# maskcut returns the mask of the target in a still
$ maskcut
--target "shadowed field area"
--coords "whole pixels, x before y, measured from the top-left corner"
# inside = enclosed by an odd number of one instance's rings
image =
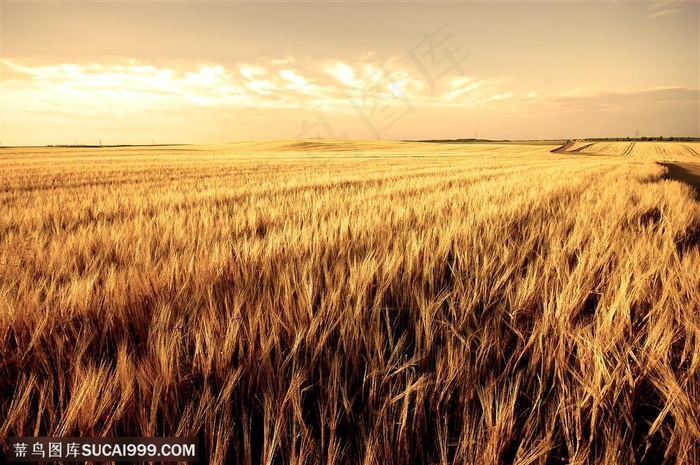
[[[679,163],[675,164],[669,163],[659,163],[668,169],[667,176],[668,178],[680,181],[686,183],[694,188],[696,193],[696,198],[700,197],[700,164],[686,163]]]
[[[689,186],[667,178],[678,165],[660,166],[662,159],[690,160],[693,152],[678,145],[591,146],[577,153],[549,153],[558,145],[458,144],[297,140],[204,146],[83,149],[75,148],[2,149],[0,159],[0,453],[8,454],[8,436],[200,436],[208,463],[275,464],[591,464],[691,464],[700,461],[700,209]]]

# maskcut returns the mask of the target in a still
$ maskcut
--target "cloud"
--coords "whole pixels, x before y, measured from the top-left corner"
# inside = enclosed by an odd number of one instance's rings
[[[357,81],[355,76],[355,72],[351,66],[344,63],[338,61],[327,67],[326,68],[326,72],[337,80],[343,84],[347,86],[353,86],[357,85]]]
[[[507,92],[503,93],[494,95],[491,96],[486,99],[486,102],[490,102],[494,101],[507,99],[512,97],[516,95],[515,94],[511,92]]]
[[[287,69],[280,70],[280,76],[284,79],[290,82],[286,87],[289,89],[300,90],[305,89],[309,85],[306,79],[301,76],[295,72],[291,70]]]
[[[700,100],[699,90],[676,87],[647,89],[631,92],[610,92],[592,88],[574,88],[554,93],[546,89],[530,89],[513,86],[518,83],[505,76],[448,76],[436,82],[434,94],[422,75],[406,63],[373,61],[375,55],[368,54],[355,60],[339,59],[313,60],[307,57],[286,57],[275,61],[269,59],[225,66],[219,63],[198,63],[157,66],[151,63],[133,60],[111,63],[61,63],[33,65],[3,59],[2,103],[4,113],[40,119],[74,119],[110,121],[110,116],[156,119],[178,115],[186,117],[194,112],[205,112],[213,120],[245,110],[290,110],[323,111],[356,118],[357,106],[371,109],[378,105],[388,107],[387,112],[407,108],[449,113],[450,111],[493,110],[523,114],[596,113],[625,115],[675,107],[689,109]]]
[[[150,121],[161,120],[177,115],[187,118],[195,114],[205,114],[213,121],[249,110],[281,111],[285,110],[323,112],[361,121],[357,112],[366,112],[373,116],[385,116],[419,108],[470,108],[509,105],[516,95],[504,86],[506,79],[475,76],[447,76],[429,86],[423,75],[408,62],[393,56],[382,62],[371,52],[352,59],[314,59],[304,56],[268,57],[230,65],[218,63],[167,63],[156,65],[150,62],[131,60],[108,63],[59,63],[34,65],[4,60],[3,67],[11,71],[3,84],[3,104],[6,112],[21,116],[25,120],[36,118],[38,124],[51,118],[87,125],[91,120],[112,121],[116,118]]]
[[[686,0],[652,0],[649,6],[648,18],[653,19],[665,16],[670,16],[685,11],[685,6],[690,3],[694,2]]]
[[[132,114],[148,110],[168,111],[193,105],[202,106],[219,106],[245,103],[250,90],[244,83],[236,80],[233,74],[219,65],[204,65],[189,71],[182,71],[171,68],[162,68],[130,62],[110,65],[96,64],[61,64],[30,67],[5,60],[3,64],[14,71],[13,77],[3,81],[3,101],[19,111],[26,108],[42,108],[53,112],[70,107],[71,112],[88,115],[113,114]]]
[[[248,64],[244,64],[240,66],[239,71],[241,75],[250,80],[255,80],[256,76],[265,74],[265,69],[259,66],[252,65]]]
[[[498,101],[508,99],[516,94],[503,88],[508,79],[503,77],[491,78],[480,78],[473,76],[464,76],[450,80],[447,86],[450,90],[437,97],[438,101],[443,104],[471,107],[483,106]]]
[[[697,106],[700,101],[700,90],[680,87],[661,87],[628,92],[599,92],[584,94],[579,92],[557,95],[543,95],[541,91],[530,92],[524,99],[518,99],[513,103],[524,107],[552,113],[585,112],[618,112],[622,114],[635,114],[641,112],[655,111],[661,108],[683,107],[689,105]]]
[[[279,87],[275,85],[272,81],[266,80],[260,80],[258,81],[250,81],[245,84],[247,88],[258,94],[263,95],[271,95],[275,91],[279,90]]]

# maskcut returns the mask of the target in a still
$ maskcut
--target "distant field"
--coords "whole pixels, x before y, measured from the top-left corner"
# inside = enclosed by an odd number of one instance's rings
[[[618,157],[623,156],[632,159],[663,161],[688,161],[700,163],[700,143],[694,142],[602,142],[576,141],[566,150],[572,154],[577,153],[583,155],[597,155]]]
[[[689,185],[665,178],[666,169],[655,161],[700,163],[700,143],[675,142],[576,142],[563,153],[549,153],[560,144],[458,144],[294,140],[205,146],[0,149],[0,452],[8,454],[8,436],[200,436],[210,463],[399,464],[417,463],[617,464],[700,463],[700,207]]]

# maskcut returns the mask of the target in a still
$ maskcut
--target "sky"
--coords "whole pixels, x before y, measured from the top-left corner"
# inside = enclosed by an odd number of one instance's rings
[[[304,138],[403,139],[479,138],[500,139],[540,139],[653,136],[700,136],[700,2],[675,0],[640,2],[619,1],[401,2],[137,2],[0,2],[2,31],[0,35],[0,145],[191,143],[221,143],[245,140]]]

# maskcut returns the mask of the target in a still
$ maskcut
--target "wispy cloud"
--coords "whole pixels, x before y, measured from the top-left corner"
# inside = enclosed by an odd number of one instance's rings
[[[622,114],[627,114],[645,111],[652,111],[661,107],[681,107],[691,105],[698,106],[700,101],[700,90],[677,87],[661,87],[628,92],[616,92],[570,93],[555,95],[548,95],[540,91],[531,92],[523,99],[518,99],[515,103],[524,107],[536,108],[541,111],[546,111],[551,113],[586,112],[618,112]]]
[[[651,19],[659,18],[659,17],[675,15],[684,11],[686,6],[690,3],[698,3],[697,1],[681,0],[652,0],[649,6],[649,11],[647,16]]]
[[[445,91],[442,95],[438,97],[440,102],[447,105],[454,105],[464,107],[479,107],[514,97],[517,94],[507,89],[508,79],[503,77],[489,78],[481,78],[474,76],[465,76],[452,79],[448,84],[449,90]]]

